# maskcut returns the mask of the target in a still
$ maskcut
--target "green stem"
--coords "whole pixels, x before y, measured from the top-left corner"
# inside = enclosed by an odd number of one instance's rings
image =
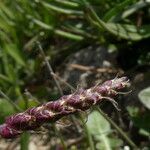
[[[112,120],[98,107],[96,107],[96,108],[103,117],[115,128],[126,141],[127,143],[135,149],[139,148],[135,145],[135,144],[126,134],[120,127],[118,127],[116,123]]]
[[[24,150],[28,150],[29,148],[29,142],[30,134],[28,132],[24,132],[21,136],[20,143],[21,148],[19,149]],[[23,99],[25,100],[25,109],[29,108],[28,107],[28,100],[27,99]]]
[[[24,132],[21,136],[20,144],[21,148],[21,150],[28,150],[29,146],[28,148],[29,144],[29,137],[30,137],[28,132]]]

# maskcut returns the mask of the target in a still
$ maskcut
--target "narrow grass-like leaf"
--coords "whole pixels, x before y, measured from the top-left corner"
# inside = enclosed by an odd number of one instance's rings
[[[0,30],[0,35],[1,39],[0,40],[4,42],[10,42],[11,41],[9,35],[2,30]]]
[[[71,39],[81,41],[79,40],[83,40],[83,37],[82,36],[67,32],[63,31],[59,29],[54,29],[53,27],[46,24],[39,20],[35,19],[33,19],[34,22],[41,27],[48,30],[52,30],[54,33],[63,37]]]
[[[84,39],[83,38],[83,37],[79,35],[77,35],[67,32],[57,29],[54,31],[54,32],[59,35],[63,37],[64,37],[71,39],[79,41]]]
[[[34,23],[43,28],[49,30],[53,30],[53,27],[41,21],[36,19],[32,19]]]
[[[96,38],[97,37],[93,35],[82,29],[80,29],[76,27],[71,25],[66,25],[68,26],[63,26],[64,29],[68,31],[82,35],[86,37],[92,38]]]
[[[4,74],[6,74],[6,75],[12,83],[14,81],[13,74],[11,70],[12,67],[10,66],[13,64],[10,64],[8,59],[8,55],[6,51],[7,50],[3,50],[3,54],[2,61],[4,70]]]
[[[78,3],[67,0],[54,0],[59,3],[67,6],[76,8],[80,6],[79,5]]]
[[[113,19],[116,21],[118,21],[126,18],[136,12],[140,9],[144,8],[142,7],[150,6],[150,0],[143,0],[141,1],[140,1],[134,4],[129,7],[124,11],[120,14],[119,14]]]
[[[0,80],[4,80],[6,82],[11,83],[11,80],[6,76],[2,74],[0,74]]]
[[[13,58],[14,58],[14,60],[18,63],[23,66],[25,66],[25,64],[24,60],[16,46],[17,45],[11,44],[7,44],[6,46],[5,44],[5,49],[8,54]]]
[[[107,22],[108,21],[113,21],[113,18],[117,16],[118,14],[122,12],[124,8],[130,4],[130,3],[134,1],[132,0],[126,0],[122,2],[122,3],[114,5],[116,6],[114,7],[110,10],[104,15],[103,20]]]
[[[11,28],[8,24],[2,17],[1,15],[3,15],[0,10],[0,21],[1,19],[0,24],[0,29],[5,32],[10,33],[11,32]]]
[[[9,8],[10,7],[5,6],[2,1],[1,3],[0,1],[0,8],[4,13],[5,11],[5,13],[9,18],[14,19],[16,17],[14,15]]]
[[[106,23],[99,18],[95,12],[90,6],[89,9],[88,7],[90,18],[90,22],[91,20],[93,24],[96,25],[99,30],[102,30],[103,29],[118,37],[118,38],[122,38],[124,39],[136,41],[139,40],[150,37],[150,26],[148,25],[143,26],[139,28],[133,25],[111,23]]]
[[[83,15],[83,12],[81,11],[73,10],[59,7],[55,5],[53,5],[49,3],[45,2],[41,2],[44,7],[57,12],[60,13],[68,14],[72,15],[70,14],[79,15]]]

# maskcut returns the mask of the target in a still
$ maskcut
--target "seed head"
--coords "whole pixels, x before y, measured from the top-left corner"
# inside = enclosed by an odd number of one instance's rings
[[[33,130],[39,127],[43,124],[47,122],[54,122],[63,117],[64,116],[75,113],[75,112],[84,111],[88,110],[91,106],[96,105],[105,100],[108,100],[113,103],[113,104],[117,109],[117,103],[112,97],[118,94],[120,90],[130,85],[127,77],[124,77],[120,78],[116,78],[112,80],[109,80],[105,82],[101,85],[97,85],[88,89],[80,89],[74,93],[72,94],[63,96],[59,99],[55,101],[51,101],[37,107],[30,108],[26,110],[27,111],[21,113],[15,114],[6,118],[6,120],[4,124],[0,125],[0,135],[5,138],[12,138],[17,136],[23,132],[24,131],[29,130]]]

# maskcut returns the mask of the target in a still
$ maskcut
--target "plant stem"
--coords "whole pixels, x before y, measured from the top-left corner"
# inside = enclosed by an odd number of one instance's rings
[[[75,91],[76,89],[71,85],[63,79],[54,73],[51,74],[56,77],[59,81],[63,83],[72,90]]]
[[[53,78],[59,91],[62,96],[63,94],[63,92],[61,88],[59,83],[56,78],[53,74],[54,74],[54,72],[46,56],[40,43],[41,42],[36,41],[38,42],[36,42],[39,48],[39,50],[43,57],[48,68],[50,74]]]
[[[129,145],[136,149],[138,148],[135,144],[126,134],[120,127],[118,127],[116,123],[111,119],[98,107],[96,107],[96,108],[103,117],[115,128],[126,141]]]
[[[28,150],[29,148],[29,141],[30,135],[27,131],[25,132],[21,135],[20,143],[20,147],[22,147],[19,149],[24,150]],[[25,109],[29,108],[28,107],[28,99],[24,99],[25,103]]]
[[[21,136],[20,142],[21,150],[28,150],[29,142],[29,133],[28,132],[24,132]]]

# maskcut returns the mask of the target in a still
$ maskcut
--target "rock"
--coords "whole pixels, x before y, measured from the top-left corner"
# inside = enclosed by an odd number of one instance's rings
[[[80,85],[85,88],[93,85],[98,82],[102,82],[105,80],[115,77],[117,73],[116,68],[117,65],[116,60],[116,54],[110,53],[109,54],[108,49],[102,46],[90,46],[88,47],[83,49],[75,53],[68,57],[66,61],[64,62],[63,66],[60,66],[61,71],[60,76],[66,81],[72,85],[76,88],[79,84]],[[106,69],[101,71],[100,69]],[[78,66],[75,67],[76,63]],[[109,72],[112,70],[112,73]],[[62,67],[63,69],[63,70],[61,69]]]

